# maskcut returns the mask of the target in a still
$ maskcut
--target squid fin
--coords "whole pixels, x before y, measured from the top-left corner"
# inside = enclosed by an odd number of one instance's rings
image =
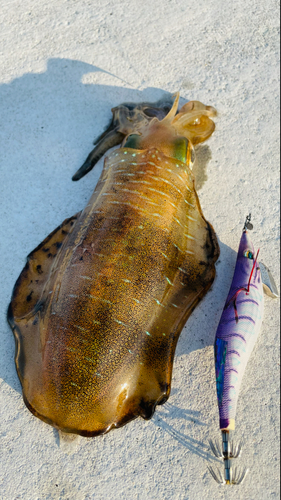
[[[67,219],[43,240],[40,245],[28,255],[26,264],[16,283],[13,291],[12,298],[8,311],[8,320],[13,328],[15,322],[27,317],[35,311],[38,307],[44,286],[48,280],[53,266],[54,260],[67,237],[72,231],[80,212],[74,216]]]

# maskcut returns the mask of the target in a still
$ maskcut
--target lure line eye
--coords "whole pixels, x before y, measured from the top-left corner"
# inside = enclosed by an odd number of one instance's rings
[[[244,257],[251,259],[254,259],[254,256],[252,252],[248,250],[244,253]]]

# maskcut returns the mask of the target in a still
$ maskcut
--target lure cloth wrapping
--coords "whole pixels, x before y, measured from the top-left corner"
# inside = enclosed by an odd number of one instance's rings
[[[259,332],[262,322],[264,302],[263,289],[261,274],[251,241],[247,231],[243,231],[239,247],[234,276],[216,334],[215,343],[215,355],[216,381],[221,430],[233,430],[235,426],[235,419],[238,395],[245,369]]]

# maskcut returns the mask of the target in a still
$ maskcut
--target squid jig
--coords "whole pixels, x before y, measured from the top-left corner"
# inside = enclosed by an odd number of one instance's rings
[[[215,355],[216,383],[220,423],[220,429],[222,433],[222,449],[217,441],[209,441],[210,447],[215,457],[223,459],[224,465],[224,477],[220,471],[209,467],[210,472],[215,480],[220,484],[241,484],[249,470],[245,469],[232,471],[232,459],[237,458],[241,454],[242,446],[241,442],[235,446],[230,439],[230,431],[235,430],[235,419],[238,396],[244,372],[259,333],[262,322],[264,306],[264,299],[263,290],[272,297],[278,297],[278,291],[272,276],[267,268],[258,260],[259,250],[255,253],[248,231],[253,229],[251,222],[251,213],[246,218],[239,247],[233,279],[216,334],[214,347]]]

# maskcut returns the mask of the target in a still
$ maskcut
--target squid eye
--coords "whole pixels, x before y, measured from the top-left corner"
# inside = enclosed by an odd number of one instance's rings
[[[244,253],[244,257],[251,259],[254,259],[254,256],[252,252],[248,250]]]

